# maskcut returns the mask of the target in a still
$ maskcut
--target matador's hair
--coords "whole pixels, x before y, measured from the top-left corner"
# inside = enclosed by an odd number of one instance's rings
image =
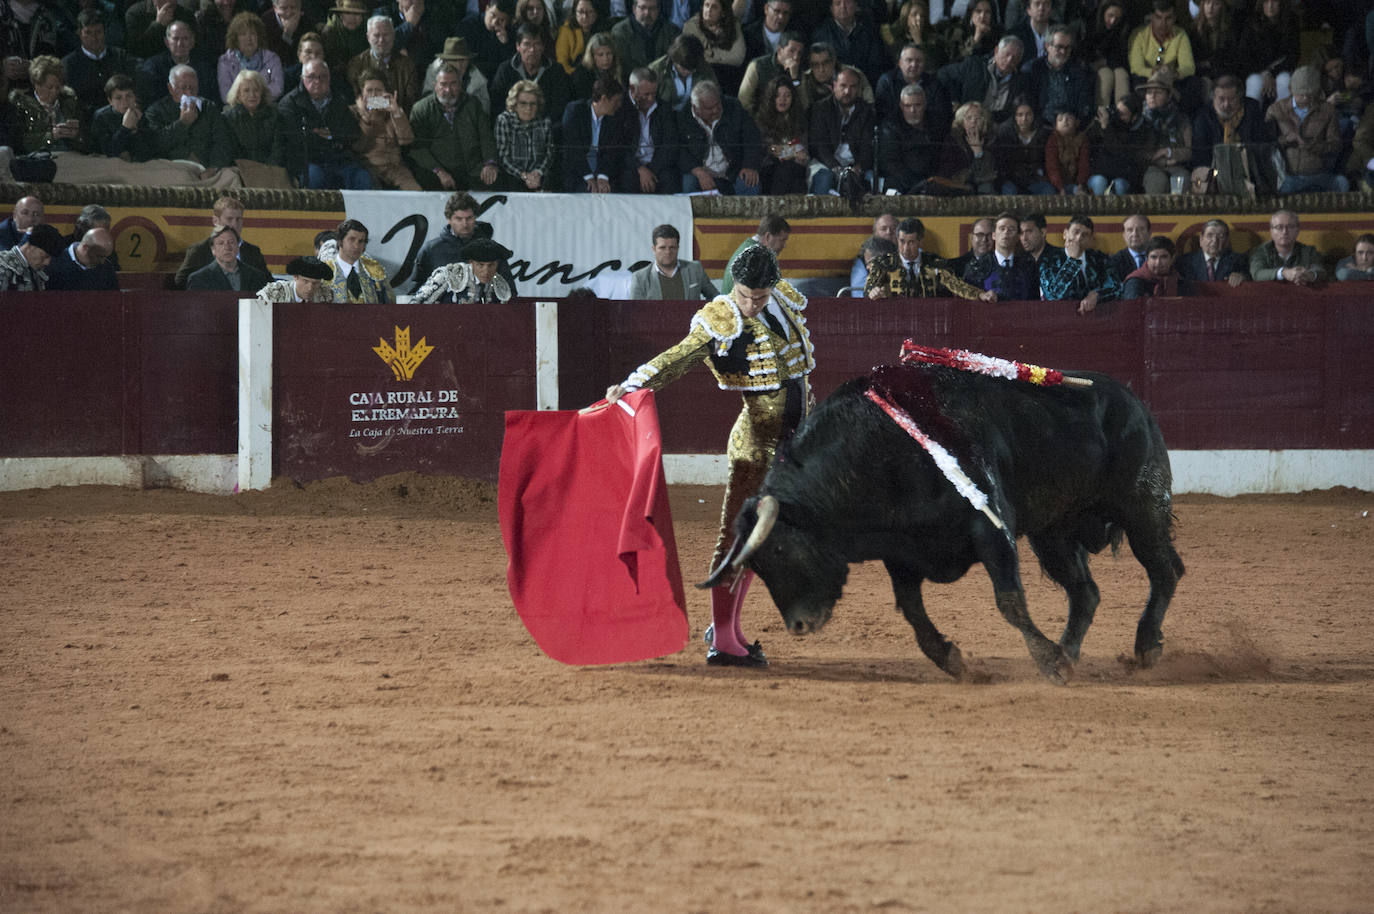
[[[770,288],[778,283],[781,278],[780,269],[773,251],[762,244],[756,244],[743,250],[731,265],[731,274],[735,283],[752,289]]]

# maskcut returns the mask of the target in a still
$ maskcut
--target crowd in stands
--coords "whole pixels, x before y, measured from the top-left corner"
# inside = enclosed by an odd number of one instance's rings
[[[187,161],[234,172],[231,183],[281,187],[728,194],[1070,194],[1342,191],[1369,185],[1374,154],[1374,12],[1366,0],[933,0],[570,0],[240,0],[0,0],[0,145],[13,151],[0,165],[22,180],[42,173],[51,152],[85,157],[87,180],[101,176],[100,162]],[[1329,35],[1330,43],[1303,58],[1303,29]]]

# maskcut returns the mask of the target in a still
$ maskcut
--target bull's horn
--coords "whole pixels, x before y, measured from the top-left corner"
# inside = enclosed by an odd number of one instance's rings
[[[694,586],[698,589],[708,589],[721,585],[734,569],[734,558],[743,544],[737,539],[730,549],[717,566],[711,569],[706,580]]]
[[[776,498],[770,495],[765,495],[759,501],[757,508],[757,516],[755,524],[743,548],[732,564],[732,568],[740,568],[764,542],[770,533],[776,521],[779,511],[779,504]]]

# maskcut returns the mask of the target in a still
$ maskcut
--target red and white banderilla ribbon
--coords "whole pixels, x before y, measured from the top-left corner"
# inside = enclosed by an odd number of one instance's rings
[[[902,343],[900,358],[902,363],[918,362],[936,364],[1011,380],[1019,380],[1043,386],[1055,386],[1088,387],[1092,385],[1092,380],[1065,375],[1057,370],[968,351],[922,346],[909,339]]]

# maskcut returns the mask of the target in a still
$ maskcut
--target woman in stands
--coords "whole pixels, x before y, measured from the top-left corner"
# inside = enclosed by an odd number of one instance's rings
[[[580,65],[588,40],[595,34],[608,30],[608,24],[601,16],[594,0],[576,0],[570,16],[560,27],[555,44],[555,57],[568,75],[574,74]]]
[[[261,75],[267,90],[267,101],[274,102],[281,97],[284,86],[284,67],[277,54],[265,47],[267,41],[266,30],[260,18],[252,13],[239,13],[229,24],[225,39],[226,49],[219,59],[217,67],[218,83],[222,97],[228,105],[228,95],[236,77],[244,70],[255,71]]]
[[[89,131],[82,119],[81,105],[74,91],[65,84],[65,72],[61,61],[54,56],[40,55],[29,61],[28,74],[32,90],[16,88],[9,92],[14,121],[11,132],[18,154],[38,152],[86,151],[89,143]]]
[[[916,44],[925,51],[925,72],[933,73],[947,62],[947,44],[937,36],[935,28],[929,23],[929,9],[925,0],[907,0],[901,7],[894,22],[881,26],[880,33],[892,61],[897,61],[903,46],[908,43]]]
[[[203,49],[211,53],[216,49],[226,47],[229,28],[235,16],[244,13],[252,13],[256,19],[255,7],[251,0],[201,0],[195,19],[196,23],[196,48]],[[202,93],[214,90],[207,86],[201,86]]]
[[[762,193],[767,195],[788,194],[803,194],[807,192],[810,158],[807,146],[807,116],[797,101],[790,76],[782,73],[768,80],[762,92],[753,115],[763,141],[764,157],[760,170]]]
[[[552,126],[549,118],[543,115],[543,92],[537,83],[531,80],[519,80],[511,88],[506,99],[505,108],[496,118],[494,132],[501,172],[495,189],[513,191],[545,191],[552,153]]]
[[[745,62],[745,43],[743,33],[735,17],[731,5],[724,0],[702,0],[700,11],[685,22],[682,30],[683,34],[695,37],[702,43],[705,59],[714,71],[725,93],[732,95],[737,93],[742,77]]]
[[[1246,80],[1246,95],[1260,103],[1264,109],[1273,101],[1290,96],[1289,84],[1293,70],[1297,67],[1300,51],[1300,27],[1297,14],[1288,0],[1257,0],[1247,24],[1241,44],[1245,61],[1260,68],[1252,71]]]
[[[268,85],[260,72],[246,68],[238,73],[226,93],[222,116],[228,126],[233,148],[232,158],[249,160],[267,165],[285,165],[277,111],[270,102]]]
[[[997,193],[998,170],[995,161],[989,127],[990,122],[981,102],[971,101],[960,106],[955,113],[949,136],[942,149],[936,183],[959,193],[991,195]]]
[[[993,145],[1001,193],[1007,195],[1033,194],[1038,195],[1051,195],[1057,191],[1045,175],[1045,151],[1050,132],[1041,122],[1033,105],[1025,97],[1015,100],[1013,117],[995,129]]]
[[[361,134],[353,148],[364,161],[373,181],[373,187],[417,191],[422,189],[404,162],[401,149],[414,142],[414,133],[405,111],[399,106],[396,93],[383,73],[373,70],[364,70],[358,77],[358,93],[351,111],[358,120]]]
[[[1100,108],[1110,108],[1131,94],[1129,75],[1129,34],[1125,17],[1125,6],[1123,0],[1108,0],[1098,10],[1092,24],[1084,38],[1082,49],[1082,57],[1097,76],[1097,103]]]
[[[555,48],[555,37],[549,11],[543,0],[518,0],[511,26],[512,31],[516,30],[522,25],[528,23],[540,30],[545,51]]]
[[[1241,72],[1243,67],[1239,44],[1239,32],[1234,26],[1230,8],[1225,0],[1201,0],[1199,11],[1193,20],[1191,41],[1197,74],[1204,80],[1204,95],[1210,99],[1213,84],[1216,78],[1224,74]]]
[[[974,0],[969,6],[962,20],[944,20],[949,24],[946,28],[946,56],[951,63],[973,56],[991,54],[1004,33],[997,23],[996,14],[990,0]]]
[[[598,78],[607,77],[623,85],[628,75],[622,72],[622,66],[616,45],[609,33],[604,32],[593,35],[588,39],[581,64],[572,76],[573,94],[576,99],[590,99],[592,88]]]

